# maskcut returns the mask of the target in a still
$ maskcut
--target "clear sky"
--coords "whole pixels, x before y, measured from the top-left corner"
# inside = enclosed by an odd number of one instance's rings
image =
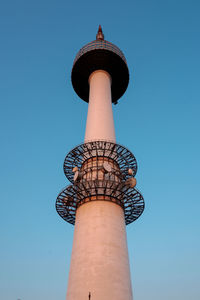
[[[200,244],[199,238],[200,218],[199,176],[200,164],[199,118],[200,112],[200,19],[199,15],[200,4],[199,0],[139,0],[125,1],[114,0],[106,1],[18,0],[8,0],[1,4],[0,15],[0,104],[1,160],[0,175],[1,189],[0,236],[0,299],[5,300],[61,300],[65,298],[73,234],[73,227],[58,216],[55,209],[55,200],[60,190],[68,184],[63,172],[62,167],[65,156],[72,148],[83,141],[87,111],[87,104],[79,99],[73,90],[70,77],[73,60],[79,49],[85,44],[95,39],[96,32],[99,24],[103,27],[105,38],[119,47],[126,56],[130,72],[130,82],[127,91],[117,105],[113,106],[117,141],[130,149],[136,157],[138,162],[137,185],[144,197],[146,204],[145,212],[137,221],[127,227],[129,251],[134,300],[178,300],[200,300],[199,273],[200,266],[199,262]]]

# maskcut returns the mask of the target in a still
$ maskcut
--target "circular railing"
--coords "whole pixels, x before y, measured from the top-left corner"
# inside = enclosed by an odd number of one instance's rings
[[[76,147],[69,152],[66,157],[64,161],[64,172],[69,181],[73,183],[74,182],[73,177],[74,177],[73,168],[76,167],[80,170],[83,164],[88,160],[94,158],[98,159],[100,157],[102,162],[105,157],[105,161],[106,159],[113,160],[118,166],[121,174],[125,181],[129,177],[127,172],[129,168],[133,170],[133,176],[135,176],[137,171],[137,162],[135,157],[128,149],[121,145],[108,141],[93,141],[91,142],[87,142]]]
[[[142,213],[144,209],[144,201],[143,197],[137,189],[128,187],[123,183],[118,183],[113,181],[97,180],[93,181],[82,181],[77,183],[73,185],[68,186],[64,189],[60,193],[57,198],[56,205],[56,209],[59,215],[66,221],[75,225],[76,211],[80,205],[92,201],[110,201],[115,203],[119,205],[123,208],[125,217],[125,221],[126,225],[130,224],[138,218]]]

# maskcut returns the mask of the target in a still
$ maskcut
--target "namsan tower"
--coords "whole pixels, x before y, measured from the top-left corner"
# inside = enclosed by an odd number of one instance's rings
[[[95,40],[84,46],[78,53],[74,61],[71,77],[73,87],[78,96],[83,100],[89,103],[84,143],[76,147],[68,153],[64,161],[64,172],[71,184],[62,190],[56,200],[56,209],[59,215],[66,221],[75,225],[74,236],[67,292],[67,300],[133,300],[132,293],[126,235],[126,226],[136,220],[142,213],[144,209],[144,200],[139,191],[135,188],[136,182],[137,163],[133,154],[126,148],[116,143],[115,133],[112,109],[112,103],[116,104],[119,98],[123,95],[127,88],[129,80],[129,73],[125,57],[118,47],[105,40],[100,25]]]

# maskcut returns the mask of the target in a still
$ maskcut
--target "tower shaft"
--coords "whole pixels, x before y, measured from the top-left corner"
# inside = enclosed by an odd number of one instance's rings
[[[113,117],[112,109],[111,88],[111,78],[109,74],[105,71],[101,70],[97,70],[90,75],[89,80],[89,100],[87,120],[86,127],[85,138],[85,142],[95,140],[104,140],[111,141],[115,142],[115,133]]]
[[[72,254],[67,293],[67,300],[85,300],[90,290],[91,294],[91,298],[97,300],[132,300],[132,294],[130,276],[126,236],[123,208],[116,204],[108,201],[91,201],[80,206],[77,210]]]
[[[128,255],[125,225],[124,214],[123,208],[115,203],[108,201],[99,195],[93,197],[93,201],[85,203],[78,208],[76,212],[76,217],[73,246],[71,260],[67,293],[67,300],[85,300],[90,290],[92,299],[99,300],[132,300],[132,295]],[[89,103],[85,138],[85,142],[95,140],[107,140],[115,142],[115,134],[112,109],[111,94],[111,78],[109,74],[102,70],[97,70],[90,75],[89,82]],[[86,173],[85,180],[91,177],[94,181],[96,177],[103,180],[103,175],[102,170],[94,167],[100,165],[101,157],[95,157],[92,162],[88,161],[82,165],[82,172],[92,166],[92,170]],[[112,167],[116,169],[113,160],[108,161]]]

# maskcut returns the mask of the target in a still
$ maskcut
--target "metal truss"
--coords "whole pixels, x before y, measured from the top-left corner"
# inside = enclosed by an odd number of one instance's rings
[[[72,224],[75,224],[76,211],[78,207],[85,203],[92,201],[110,201],[115,203],[119,205],[123,208],[125,217],[125,221],[126,225],[130,224],[138,218],[142,213],[144,209],[144,200],[142,196],[138,190],[134,188],[129,188],[123,183],[118,183],[109,181],[101,180],[96,180],[94,181],[83,181],[73,185],[68,186],[58,195],[56,203],[56,209],[59,215],[66,221]]]
[[[137,163],[134,155],[126,148],[124,146],[107,141],[91,141],[93,142],[88,142],[80,145],[71,150],[67,155],[65,159],[63,169],[64,167],[64,172],[69,181],[72,183],[74,182],[73,179],[74,174],[72,170],[76,165],[80,170],[82,166],[88,159],[96,157],[97,159],[101,157],[105,157],[111,159],[116,162],[125,181],[128,177],[127,170],[132,168],[133,172],[133,176],[135,176],[137,171]]]
[[[144,201],[143,197],[138,190],[133,187],[135,186],[130,184],[137,171],[137,163],[135,157],[127,148],[109,141],[92,141],[80,145],[71,150],[67,155],[64,162],[64,172],[67,178],[72,184],[63,189],[57,197],[56,205],[56,209],[59,215],[66,221],[72,224],[75,224],[76,210],[85,203],[92,201],[109,201],[121,206],[124,211],[125,221],[126,225],[130,224],[138,218],[142,213],[144,209]]]

